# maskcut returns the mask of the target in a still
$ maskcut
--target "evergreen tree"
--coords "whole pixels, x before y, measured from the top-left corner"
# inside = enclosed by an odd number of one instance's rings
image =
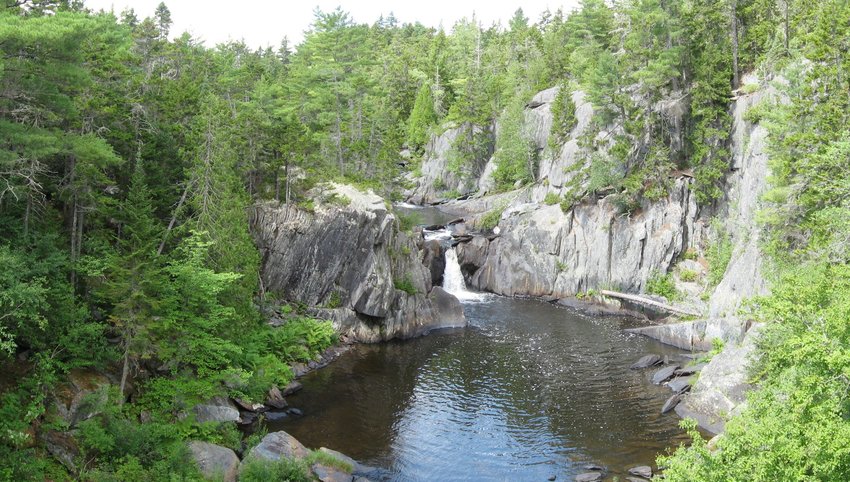
[[[430,130],[437,120],[437,116],[434,110],[434,100],[431,87],[428,83],[423,83],[418,92],[413,109],[408,120],[407,141],[412,149],[420,152],[427,141]]]

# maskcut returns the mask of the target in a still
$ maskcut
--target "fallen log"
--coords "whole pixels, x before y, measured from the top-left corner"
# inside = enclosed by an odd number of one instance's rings
[[[630,294],[607,290],[599,290],[599,293],[604,296],[632,301],[633,302],[650,306],[669,312],[687,316],[700,316],[700,313],[698,313],[669,305],[638,295]]]

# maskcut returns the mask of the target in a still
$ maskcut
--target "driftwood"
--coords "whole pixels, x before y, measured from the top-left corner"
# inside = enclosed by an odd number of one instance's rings
[[[604,296],[622,299],[650,306],[666,311],[687,316],[700,316],[700,313],[694,312],[679,308],[656,301],[642,296],[606,290],[599,290],[599,293]]]

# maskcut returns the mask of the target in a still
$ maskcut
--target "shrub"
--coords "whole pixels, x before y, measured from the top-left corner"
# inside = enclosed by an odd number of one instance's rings
[[[550,193],[547,193],[544,199],[544,203],[547,205],[552,205],[556,204],[560,202],[560,199],[558,195],[552,192],[548,192]]]
[[[414,285],[411,279],[410,275],[406,275],[403,279],[394,279],[394,287],[399,290],[403,291],[409,295],[413,295],[417,293],[416,287]]]
[[[672,301],[680,298],[680,294],[676,288],[672,276],[669,274],[662,274],[655,271],[647,282],[646,291],[648,293],[664,297]]]
[[[679,273],[679,278],[684,282],[692,282],[696,281],[699,275],[698,271],[687,269],[682,269]]]
[[[732,256],[733,248],[733,244],[724,231],[716,230],[713,242],[706,252],[706,258],[709,264],[708,275],[708,281],[711,286],[716,286],[722,280]]]
[[[479,228],[485,230],[490,230],[498,225],[504,211],[504,207],[500,208],[495,208],[490,211],[481,217],[479,221]]]

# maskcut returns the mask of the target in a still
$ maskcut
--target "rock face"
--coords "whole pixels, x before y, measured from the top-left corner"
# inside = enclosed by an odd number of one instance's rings
[[[693,321],[650,326],[625,330],[629,332],[648,336],[664,343],[684,349],[698,351],[707,351],[713,349],[713,339],[720,339],[726,342],[736,343],[741,340],[748,329],[748,325],[739,319],[730,317],[710,320],[697,320]]]
[[[459,301],[437,294],[441,302],[435,304],[429,296],[432,286],[430,273],[421,262],[416,243],[406,234],[399,231],[395,216],[387,208],[383,199],[371,193],[363,193],[350,186],[332,185],[323,192],[313,193],[318,202],[314,212],[309,212],[292,205],[262,205],[255,208],[251,217],[252,230],[262,256],[261,276],[265,290],[277,293],[281,299],[300,302],[312,307],[314,315],[332,320],[340,333],[355,341],[370,342],[418,336],[435,328],[465,326],[465,321],[456,317]]]
[[[754,350],[760,326],[755,324],[747,333],[742,342],[727,345],[723,351],[715,356],[702,370],[699,377],[689,393],[675,409],[680,416],[694,418],[700,426],[714,433],[721,433],[729,417],[740,411],[746,399],[746,391],[750,389],[747,379],[746,367]]]
[[[473,136],[487,138],[492,145],[492,134],[479,127],[465,124],[457,127],[450,127],[440,134],[432,137],[425,148],[425,153],[421,167],[421,176],[416,179],[417,185],[408,197],[413,204],[429,204],[445,199],[447,193],[463,194],[476,190],[486,162],[491,153],[491,147],[486,148],[480,157],[471,163],[466,163],[467,172],[458,172],[450,168],[450,161],[452,154],[452,148],[461,136]]]
[[[488,244],[486,257],[470,277],[470,287],[509,296],[517,295],[546,296],[564,298],[604,285],[626,292],[642,292],[654,271],[665,271],[686,248],[693,231],[693,214],[696,210],[695,199],[689,188],[689,179],[681,178],[666,202],[648,204],[644,210],[631,216],[622,216],[613,203],[607,199],[580,205],[565,214],[558,205],[545,205],[529,202],[507,206],[499,225],[501,234]],[[463,260],[480,259],[480,254],[466,254],[466,243],[458,246]],[[480,253],[481,245],[472,247]]]
[[[189,449],[193,458],[198,465],[205,478],[227,482],[235,482],[237,479],[240,461],[236,454],[230,449],[206,442],[196,441],[189,442]]]

